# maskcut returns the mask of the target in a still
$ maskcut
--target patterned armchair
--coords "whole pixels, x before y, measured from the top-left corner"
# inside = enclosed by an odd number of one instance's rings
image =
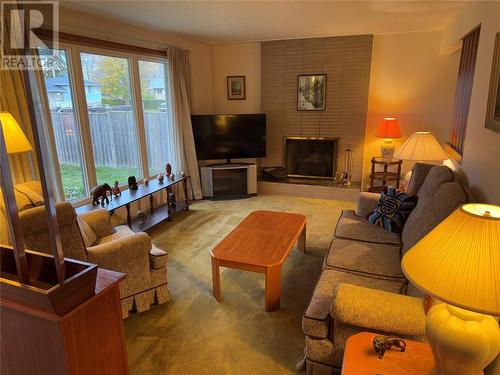
[[[151,304],[156,303],[160,304],[169,301],[169,294],[167,286],[167,253],[155,247],[146,233],[134,233],[126,226],[112,227],[110,215],[106,210],[100,209],[85,214],[78,217],[72,205],[66,202],[56,203],[56,209],[63,251],[66,257],[91,262],[103,268],[125,273],[127,278],[120,284],[120,290],[123,318],[127,317],[130,311],[142,312],[149,309]],[[20,219],[27,248],[42,252],[47,252],[49,240],[44,206],[26,209],[20,213]]]

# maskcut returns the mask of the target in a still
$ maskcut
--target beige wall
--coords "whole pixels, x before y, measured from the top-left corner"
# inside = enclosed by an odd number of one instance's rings
[[[415,131],[431,131],[442,144],[447,141],[459,59],[459,53],[454,53],[450,55],[440,54],[440,32],[421,32],[379,35],[374,36],[365,145],[364,171],[363,188],[369,183],[368,175],[371,165],[370,160],[372,156],[380,156],[380,145],[383,140],[374,136],[380,121],[384,116],[394,116],[400,120],[402,138],[394,140],[397,148]],[[412,168],[412,162],[403,162],[403,172]]]
[[[261,73],[260,54],[260,43],[240,43],[242,44],[216,45],[212,47],[213,112],[217,114],[226,114],[259,113],[261,110],[261,81],[260,77]],[[246,77],[246,100],[227,100],[226,76],[242,75]]]
[[[154,29],[136,25],[130,22],[88,13],[73,9],[60,7],[60,31],[108,40],[152,48],[161,49],[171,46],[190,50],[191,54],[192,78],[192,104],[194,113],[210,113],[213,107],[212,98],[212,46],[207,44]]]
[[[458,45],[461,38],[481,22],[481,30],[467,127],[464,146],[462,164],[455,163],[456,168],[461,172],[468,183],[475,198],[479,201],[500,204],[500,134],[485,128],[485,119],[495,36],[500,30],[500,2],[469,2],[455,18],[445,29],[442,34],[442,50],[447,51],[451,50]]]

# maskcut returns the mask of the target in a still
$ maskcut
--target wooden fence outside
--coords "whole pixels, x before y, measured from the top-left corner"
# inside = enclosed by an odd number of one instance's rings
[[[107,166],[117,168],[122,167],[131,168],[139,166],[139,143],[134,115],[131,111],[110,111],[101,113],[88,113],[91,131],[95,166]],[[168,148],[171,143],[168,137],[168,118],[166,112],[145,112],[144,116],[149,169],[163,170],[168,158]],[[64,113],[52,112],[52,121],[57,152],[60,164],[73,164],[80,165],[81,151],[78,128],[73,113]]]

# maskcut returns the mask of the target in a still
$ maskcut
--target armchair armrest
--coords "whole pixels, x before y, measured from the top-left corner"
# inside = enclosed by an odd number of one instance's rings
[[[98,238],[102,238],[112,234],[113,233],[113,229],[111,221],[111,217],[109,213],[106,209],[98,209],[86,212],[79,215],[80,218],[87,222]]]
[[[121,237],[108,242],[87,248],[87,260],[92,263],[96,263],[100,267],[127,274],[126,278],[120,286],[121,299],[150,288],[151,280],[149,253],[151,249],[151,241],[149,237],[146,233],[135,233],[127,236]]]
[[[337,286],[332,303],[331,312],[333,319],[348,325],[365,328],[371,330],[392,333],[396,335],[411,336],[423,336],[425,333],[425,316],[423,302],[420,298],[411,297],[353,285],[342,283]]]
[[[356,216],[365,217],[370,213],[377,204],[380,197],[379,193],[364,192],[360,192],[357,199],[357,203],[355,213]]]

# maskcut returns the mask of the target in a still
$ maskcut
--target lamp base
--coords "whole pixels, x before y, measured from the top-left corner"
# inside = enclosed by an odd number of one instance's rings
[[[395,151],[395,146],[391,139],[385,139],[383,143],[381,145],[381,155],[383,160],[386,161],[390,161],[393,159],[394,149]]]
[[[478,375],[483,374],[483,369],[496,358],[500,350],[500,329],[498,323],[493,317],[473,312],[447,304],[441,303],[432,307],[429,311],[426,318],[426,335],[434,356],[435,366],[430,375]]]

